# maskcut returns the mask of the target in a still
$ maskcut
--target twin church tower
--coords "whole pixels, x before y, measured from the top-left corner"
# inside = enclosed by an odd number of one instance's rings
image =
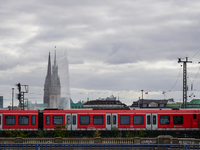
[[[60,79],[58,75],[58,67],[56,63],[56,50],[55,52],[54,59],[54,63],[51,69],[51,62],[50,53],[49,51],[48,65],[47,69],[47,73],[44,86],[44,94],[43,103],[48,103],[49,108],[59,108],[61,97],[61,88]]]

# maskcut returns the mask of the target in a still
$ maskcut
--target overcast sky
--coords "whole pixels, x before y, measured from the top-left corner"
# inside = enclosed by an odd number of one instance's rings
[[[18,92],[15,84],[19,82],[24,85],[29,85],[29,93],[25,96],[30,101],[39,103],[43,103],[43,95],[44,83],[47,71],[48,55],[50,51],[51,55],[51,61],[53,61],[55,48],[56,45],[56,49],[59,71],[59,75],[61,79],[61,87],[66,85],[65,79],[67,66],[67,58],[69,63],[69,69],[70,89],[71,97],[74,102],[81,100],[104,98],[113,95],[120,99],[124,103],[128,105],[142,97],[141,89],[149,93],[144,95],[144,99],[164,99],[173,98],[178,102],[182,101],[183,72],[182,63],[178,63],[178,58],[185,61],[187,56],[192,63],[187,63],[188,79],[188,97],[191,93],[195,93],[196,98],[200,98],[200,75],[199,71],[200,51],[200,0],[129,0],[64,0],[66,1],[45,0],[41,1],[37,0],[28,1],[24,0],[0,0],[0,95],[4,96],[4,106],[10,105],[12,97],[12,88],[15,88],[15,93]],[[19,101],[15,98],[15,106]],[[66,92],[62,90],[62,96]],[[193,89],[190,88],[193,82]],[[190,96],[187,101],[191,101]],[[162,94],[164,90],[166,93]]]

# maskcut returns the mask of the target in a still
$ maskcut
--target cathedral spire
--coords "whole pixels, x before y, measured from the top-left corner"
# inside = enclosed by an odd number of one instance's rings
[[[58,67],[56,63],[56,51],[55,49],[54,62],[54,63],[52,67],[52,72],[51,79],[50,92],[49,107],[52,108],[59,108],[61,95],[61,90],[60,79],[58,75]]]
[[[50,51],[49,53],[48,62],[47,73],[44,86],[44,94],[43,103],[49,103],[49,96],[50,90],[49,92],[49,87],[51,84],[51,64]]]
[[[54,65],[56,65],[56,51],[55,49],[54,61]],[[56,45],[55,48],[56,50]]]
[[[49,52],[48,65],[47,72],[47,76],[51,75],[51,63],[50,52]]]
[[[56,51],[55,49],[54,61],[54,65],[56,65]]]

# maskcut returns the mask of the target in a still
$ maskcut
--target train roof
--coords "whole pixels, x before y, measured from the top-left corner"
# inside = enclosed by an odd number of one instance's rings
[[[37,113],[40,111],[38,110],[0,110],[0,113]]]
[[[99,110],[83,109],[72,109],[66,110],[46,109],[48,110],[43,110],[43,113],[200,113],[200,109],[174,109],[176,110],[168,109],[143,109],[127,110]],[[0,110],[0,113],[37,113],[42,112],[41,110]]]
[[[173,110],[169,109],[165,109],[159,110],[161,109],[145,109],[129,110],[92,110],[76,109],[71,109],[69,110],[43,110],[44,113],[200,113],[200,110],[196,109],[195,110],[189,109]]]

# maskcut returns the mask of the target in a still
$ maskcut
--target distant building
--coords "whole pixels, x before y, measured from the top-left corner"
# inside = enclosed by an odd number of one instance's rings
[[[191,100],[190,102],[188,102],[186,107],[189,108],[200,108],[200,99],[195,99]]]
[[[71,100],[73,99],[70,99],[70,105],[71,103],[70,107],[71,105],[71,109],[79,109],[83,108],[83,106],[86,102],[80,100],[79,102],[75,103]]]
[[[168,103],[166,104],[176,104],[176,103],[173,98],[169,98],[171,99],[168,99]]]
[[[83,108],[91,108],[97,110],[129,110],[129,106],[128,108],[127,105],[123,103],[122,103],[118,100],[90,100],[92,101],[87,101],[83,106]]]
[[[54,59],[54,63],[52,67],[52,73],[51,70],[51,65],[50,52],[49,55],[48,64],[47,73],[44,86],[44,98],[43,100],[44,104],[48,104],[49,108],[59,108],[61,97],[61,88],[60,79],[58,75],[58,67],[56,61],[56,50],[55,52]]]
[[[47,74],[45,80],[44,88],[44,92],[43,103],[47,103],[48,105],[49,101],[49,97],[50,91],[49,93],[49,88],[51,84],[51,62],[50,51],[49,54],[48,61]]]
[[[56,51],[55,54],[54,59],[54,63],[52,67],[51,83],[49,89],[50,87],[49,92],[49,107],[52,108],[59,108],[61,96],[61,88],[60,79],[58,75],[58,67],[56,63]]]
[[[21,107],[15,106],[14,105],[12,109],[12,106],[9,106],[3,110],[21,110]],[[26,110],[27,108],[28,107],[23,108]]]
[[[0,108],[3,108],[3,96],[0,96]]]
[[[30,110],[39,110],[37,109],[42,110],[46,108],[49,108],[48,103],[42,104],[44,103],[35,103],[37,102],[33,103],[30,101],[26,101],[25,104],[26,105],[25,109]],[[70,101],[70,103],[71,109],[81,109],[82,107],[86,102],[82,101],[80,101],[76,103],[73,102],[71,98]],[[60,109],[63,109],[62,102],[66,99],[63,97],[61,97],[61,100]]]
[[[96,100],[117,100],[117,98],[112,95],[110,97],[104,98],[99,98]]]
[[[136,107],[143,108],[165,108],[168,102],[168,100],[161,100],[147,99],[140,99],[137,101],[133,102],[133,104],[129,107],[135,107],[138,108]]]
[[[166,105],[166,108],[181,108],[183,103],[179,103],[171,104],[170,103]]]
[[[33,103],[30,101],[26,101],[25,104],[26,105],[25,109],[28,110],[45,110],[43,109],[48,108],[48,103],[42,104],[44,103],[35,103],[37,102]]]

